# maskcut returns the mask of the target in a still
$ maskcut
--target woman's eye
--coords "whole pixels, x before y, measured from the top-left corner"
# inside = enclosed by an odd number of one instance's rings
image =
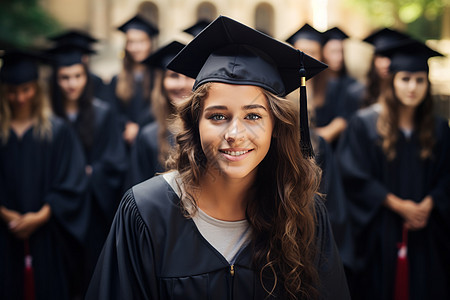
[[[403,76],[402,81],[407,82],[411,79],[408,77],[404,77]]]
[[[224,115],[220,114],[213,114],[208,117],[208,119],[215,121],[219,121],[224,120],[227,118]]]
[[[424,83],[425,81],[425,79],[423,78],[417,78],[416,82],[419,83]]]
[[[249,114],[245,117],[245,118],[249,120],[257,120],[261,119],[261,116],[257,114],[253,113]]]

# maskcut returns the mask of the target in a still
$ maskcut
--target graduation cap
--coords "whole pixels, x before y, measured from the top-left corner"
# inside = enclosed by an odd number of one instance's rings
[[[47,54],[53,59],[54,64],[59,67],[64,66],[70,66],[83,63],[83,56],[86,55],[95,53],[95,51],[86,46],[80,45],[76,43],[61,43],[53,48],[47,50]]]
[[[190,27],[187,28],[182,31],[185,32],[193,36],[194,37],[198,35],[201,31],[211,23],[212,22],[207,20],[204,19],[200,20],[196,23]]]
[[[49,40],[51,40],[59,44],[62,43],[62,44],[69,43],[78,45],[83,46],[87,48],[90,48],[93,43],[97,43],[98,39],[93,38],[92,36],[87,33],[83,32],[79,30],[71,29],[57,35],[49,38]]]
[[[343,40],[348,38],[349,36],[340,29],[338,27],[334,27],[324,32],[323,37],[323,44],[326,44],[328,41],[333,40]]]
[[[211,23],[184,48],[174,58],[167,67],[174,71],[196,79],[193,89],[194,91],[201,85],[208,82],[218,82],[231,84],[259,86],[279,96],[284,96],[301,86],[300,113],[302,150],[305,156],[313,156],[312,148],[310,143],[306,103],[306,92],[305,81],[325,69],[326,65],[302,52],[288,45],[227,17],[221,16]]]
[[[0,82],[13,85],[17,85],[33,81],[38,79],[38,62],[46,60],[42,54],[36,52],[20,50],[7,50],[1,57],[3,61],[2,67],[0,70]]]
[[[304,39],[316,41],[322,44],[324,39],[323,34],[308,24],[306,24],[303,26],[297,31],[293,34],[287,39],[286,38],[286,42],[292,45],[294,45],[296,41],[300,39]]]
[[[397,41],[397,43],[393,44],[380,50],[380,54],[388,57],[391,59],[390,70],[392,72],[404,71],[413,72],[427,71],[428,73],[429,68],[427,63],[429,58],[439,56],[443,56],[442,54],[430,48],[423,43],[419,41],[412,39],[406,39],[408,40]]]
[[[140,30],[145,32],[151,37],[152,37],[158,34],[159,32],[158,28],[144,18],[138,15],[136,15],[122,25],[117,28],[119,30],[125,33],[130,29],[135,29]]]
[[[155,52],[147,58],[144,62],[144,63],[157,68],[165,70],[166,69],[168,64],[185,46],[185,44],[183,44],[177,41],[172,41],[172,42],[162,47]]]
[[[373,45],[375,48],[375,53],[379,54],[379,50],[388,47],[392,44],[394,44],[400,40],[408,39],[410,38],[407,34],[394,30],[388,28],[384,28],[379,30],[378,30],[373,33],[364,39],[363,41]]]

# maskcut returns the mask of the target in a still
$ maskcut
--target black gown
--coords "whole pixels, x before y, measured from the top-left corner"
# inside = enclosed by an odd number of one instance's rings
[[[418,155],[420,147],[417,135],[413,132],[410,140],[400,131],[396,147],[396,158],[389,163],[380,146],[380,139],[376,131],[376,124],[379,114],[377,104],[357,113],[350,123],[343,137],[338,150],[345,191],[349,199],[349,205],[353,226],[355,245],[356,272],[352,287],[352,295],[354,299],[393,299],[397,253],[397,243],[401,242],[402,218],[382,204],[389,192],[402,198],[420,202],[426,195],[431,195],[435,203],[427,225],[424,229],[408,232],[408,256],[410,267],[410,299],[450,299],[450,144],[450,130],[447,122],[441,119],[436,119],[435,130],[436,143],[433,149],[432,159],[421,160]]]
[[[116,210],[120,199],[127,167],[127,161],[125,145],[118,127],[115,115],[108,104],[98,99],[94,99],[93,104],[94,116],[95,120],[94,125],[94,135],[93,144],[90,149],[84,149],[86,159],[86,163],[92,167],[92,173],[88,178],[88,182],[87,203],[89,203],[90,223],[90,229],[87,236],[88,259],[87,264],[88,270],[93,271],[94,266],[108,233]]]
[[[94,96],[99,99],[103,100],[107,100],[109,96],[109,92],[108,87],[99,76],[93,73],[90,73],[89,75],[92,84],[91,85],[93,89]]]
[[[349,76],[344,76],[330,80],[327,84],[325,99],[323,106],[315,108],[315,114],[314,119],[316,127],[322,127],[328,125],[331,121],[337,117],[341,117],[347,120],[356,112],[359,107],[359,92],[363,89],[363,85],[353,78]]]
[[[252,268],[252,254],[251,247],[247,246],[241,250],[232,266],[228,262],[215,248],[208,243],[200,233],[192,219],[185,218],[180,208],[180,199],[162,176],[155,176],[149,180],[135,186],[126,193],[117,212],[114,222],[91,282],[86,299],[232,299],[264,299],[266,294],[259,281],[259,275]],[[341,263],[337,252],[324,206],[318,205],[317,214],[318,221],[317,230],[318,253],[316,263],[321,281],[319,289],[322,299],[349,299],[347,286]]]
[[[127,103],[118,98],[116,94],[117,76],[114,76],[111,81],[108,87],[108,99],[101,99],[104,100],[111,101],[111,106],[115,109],[117,113],[120,126],[123,131],[125,127],[125,124],[130,121],[138,124],[140,128],[154,121],[155,118],[151,110],[151,102],[149,99],[145,99],[143,95],[144,93],[143,81],[137,81],[134,90],[134,94],[131,99]]]
[[[322,177],[319,191],[326,197],[324,202],[328,212],[329,218],[335,241],[343,263],[347,270],[353,269],[354,258],[353,247],[353,243],[351,231],[351,223],[349,218],[348,205],[342,182],[342,178],[333,152],[330,145],[325,140],[318,135],[318,148],[316,152],[316,161],[322,172]]]
[[[353,78],[349,76],[344,76],[330,80],[327,84],[324,103],[321,107],[315,107],[314,120],[315,127],[323,127],[329,125],[334,119],[339,117],[348,121],[351,117],[360,107],[360,94],[363,88],[363,85]],[[333,151],[337,146],[339,138],[331,143]]]
[[[127,187],[130,187],[141,182],[153,177],[156,173],[165,171],[165,167],[161,165],[158,158],[159,154],[159,149],[158,134],[159,126],[157,122],[154,122],[145,126],[140,131],[135,142],[132,147],[131,153],[129,174],[127,176]],[[174,144],[173,138],[172,134],[168,137],[169,143]]]
[[[57,117],[52,117],[52,141],[44,141],[34,136],[32,128],[28,129],[20,140],[11,129],[10,136],[6,144],[0,144],[0,205],[22,213],[37,211],[47,202],[51,208],[51,219],[31,235],[29,242],[33,265],[36,296],[36,300],[61,299],[69,299],[70,282],[68,278],[68,270],[72,257],[67,256],[81,249],[81,243],[84,239],[87,229],[87,217],[85,212],[84,195],[87,184],[84,167],[85,163],[81,146],[70,126]],[[4,222],[0,222],[0,299],[23,299],[24,243],[13,236],[8,230]]]

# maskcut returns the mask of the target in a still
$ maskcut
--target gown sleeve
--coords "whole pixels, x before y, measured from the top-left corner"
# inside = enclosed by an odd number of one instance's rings
[[[109,109],[104,111],[104,121],[99,129],[100,133],[96,142],[100,148],[92,164],[93,171],[91,177],[91,181],[92,187],[104,215],[109,222],[111,222],[120,199],[120,192],[122,188],[124,176],[127,168],[126,148],[112,111]]]
[[[163,172],[164,170],[160,165],[158,161],[158,147],[157,143],[158,139],[156,132],[157,132],[156,123],[152,123],[144,127],[139,133],[135,142],[132,146],[131,151],[129,174],[127,179],[128,181],[128,187],[137,184],[154,176],[158,172]]]
[[[136,204],[132,190],[128,190],[124,196],[114,219],[111,229],[100,256],[86,295],[86,300],[95,299],[105,300],[124,299],[158,299],[158,286],[154,268],[154,261],[152,241],[147,228],[140,214]]]
[[[375,153],[372,128],[369,128],[372,123],[357,115],[351,120],[347,129],[344,133],[340,140],[337,155],[346,195],[349,199],[349,211],[355,223],[354,228],[364,228],[372,220],[379,210],[389,191],[381,182],[375,179],[374,173],[379,159]]]
[[[113,109],[116,115],[117,121],[119,125],[120,130],[123,131],[128,120],[128,119],[122,108],[121,100],[117,97],[116,93],[117,79],[118,79],[116,74],[111,80],[108,86],[107,85],[108,95],[107,93],[108,99],[103,99],[108,102]]]
[[[323,203],[319,198],[316,201],[317,231],[317,238],[318,250],[317,261],[320,285],[319,286],[319,291],[320,299],[339,299],[343,300],[350,299],[350,296],[346,278],[342,264],[333,236],[326,209]]]
[[[53,132],[52,142],[53,146],[52,153],[52,159],[49,177],[51,178],[51,182],[49,190],[44,197],[44,202],[49,204],[51,208],[52,214],[61,226],[79,241],[83,241],[85,237],[88,223],[87,220],[86,204],[84,200],[87,186],[87,179],[84,168],[85,164],[82,149],[74,133],[66,123],[52,123],[56,129]]]
[[[442,121],[437,128],[437,141],[433,155],[434,162],[433,165],[433,178],[431,179],[434,183],[431,183],[433,187],[429,194],[433,199],[435,207],[435,211],[439,214],[442,220],[447,223],[447,229],[450,229],[450,223],[449,219],[450,213],[450,144],[450,129],[446,121]]]
[[[348,211],[348,203],[343,189],[341,176],[333,153],[331,147],[323,138],[319,137],[319,148],[318,163],[322,170],[322,177],[320,189],[319,191],[325,195],[325,205],[327,209],[332,231],[343,262],[347,268],[351,268],[353,263],[353,243],[351,233],[351,226]]]

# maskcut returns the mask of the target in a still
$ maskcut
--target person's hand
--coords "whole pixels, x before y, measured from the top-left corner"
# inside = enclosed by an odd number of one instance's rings
[[[425,203],[423,209],[420,204],[408,199],[403,199],[396,196],[392,193],[388,194],[384,203],[387,207],[393,211],[398,214],[404,219],[406,228],[409,230],[417,230],[421,229],[425,227],[428,219],[428,215],[425,209],[429,202]]]
[[[12,210],[5,208],[7,207],[1,206],[0,207],[0,218],[6,223],[8,223],[14,220],[18,219],[22,216],[19,212]]]
[[[434,204],[433,200],[431,196],[426,196],[421,202],[417,204],[419,212],[422,217],[420,220],[419,224],[410,224],[409,222],[405,222],[405,225],[408,229],[417,230],[424,228],[427,224],[429,219],[429,217],[434,206]]]
[[[123,133],[123,137],[126,142],[131,145],[134,141],[139,131],[139,126],[137,123],[131,122],[127,122],[125,126],[125,129]]]
[[[20,218],[12,220],[8,224],[9,230],[18,238],[23,240],[27,239],[40,227],[48,221],[51,215],[51,210],[49,205],[45,204],[38,212],[30,212],[23,214]]]
[[[93,171],[93,170],[92,166],[88,165],[85,166],[85,171],[88,176],[92,175]]]

